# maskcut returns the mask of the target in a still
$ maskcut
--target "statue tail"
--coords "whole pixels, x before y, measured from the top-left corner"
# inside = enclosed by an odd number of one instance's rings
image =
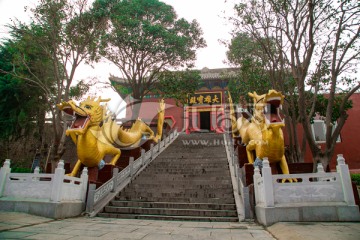
[[[164,99],[161,99],[159,103],[160,107],[160,108],[158,112],[158,116],[157,131],[156,135],[154,139],[155,142],[159,142],[157,141],[161,140],[163,131],[164,118],[165,112],[165,104]]]

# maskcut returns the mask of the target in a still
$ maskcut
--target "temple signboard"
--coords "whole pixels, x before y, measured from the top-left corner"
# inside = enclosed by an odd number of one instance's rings
[[[196,105],[194,104],[201,105],[207,105],[218,104],[222,104],[222,92],[198,92],[200,93],[190,94],[188,96],[188,104],[191,105]]]

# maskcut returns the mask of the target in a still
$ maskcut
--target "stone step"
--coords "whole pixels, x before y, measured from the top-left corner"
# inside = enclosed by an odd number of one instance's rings
[[[217,200],[213,203],[218,203],[218,199],[234,199],[234,197],[232,193],[219,193],[211,192],[207,193],[195,192],[191,193],[177,192],[126,192],[124,193],[120,193],[118,196],[123,199],[127,200],[132,199],[145,199],[148,201],[161,201],[161,199],[164,199],[164,201],[170,201],[167,199],[178,199],[174,201],[177,202],[187,202],[186,199],[193,199],[195,200],[191,202],[212,202],[211,199]]]
[[[115,197],[116,202],[117,201],[131,201],[129,200],[138,201],[161,202],[162,201],[167,202],[180,203],[178,202],[191,203],[197,203],[202,202],[200,203],[219,204],[234,204],[234,197],[222,198],[211,198],[191,197],[183,197],[185,198],[177,197],[168,197],[150,196],[152,197],[146,196],[139,196],[137,197],[120,195]]]
[[[176,197],[180,197],[184,198],[186,197],[217,198],[227,198],[232,197],[233,192],[231,191],[233,190],[224,189],[217,191],[212,191],[211,189],[207,190],[187,189],[181,190],[183,189],[167,189],[163,190],[160,192],[156,192],[156,188],[155,190],[151,189],[129,189],[122,192],[121,192],[119,196],[133,196],[137,198],[140,197],[144,196],[149,197],[171,197],[169,198]]]
[[[188,168],[182,167],[183,168],[179,167],[178,168],[169,166],[168,168],[163,167],[159,168],[148,168],[143,172],[145,173],[149,172],[164,173],[172,173],[177,174],[178,172],[194,174],[216,173],[220,173],[219,174],[227,172],[229,168],[221,167],[215,168],[217,167],[210,167],[212,168],[204,167],[193,168],[187,167]]]
[[[177,159],[178,161],[182,160],[191,162],[192,161],[207,162],[214,158],[219,159],[223,159],[224,157],[225,151],[218,151],[206,149],[202,150],[204,151],[193,150],[195,149],[190,150],[186,149],[184,152],[184,149],[172,149],[173,152],[167,152],[169,153],[163,152],[167,154],[159,157],[159,159]]]
[[[179,186],[173,185],[175,186],[165,185],[162,186],[158,185],[157,187],[152,185],[147,187],[142,185],[138,186],[133,185],[135,186],[130,186],[122,191],[122,193],[128,193],[136,191],[137,192],[142,192],[147,193],[145,192],[167,193],[187,193],[191,194],[198,193],[233,193],[233,191],[231,185],[225,185],[226,187],[210,186],[212,185],[204,186],[203,188],[200,186],[189,186],[177,185]]]
[[[123,207],[133,207],[154,208],[161,208],[182,209],[197,209],[218,210],[236,210],[236,205],[234,204],[222,204],[200,203],[189,203],[177,202],[179,203],[173,202],[159,202],[137,201],[117,201],[113,200],[115,201],[111,201],[110,205],[112,206]]]
[[[168,168],[175,169],[204,169],[202,168],[211,169],[227,169],[229,168],[228,164],[224,164],[223,162],[216,162],[200,163],[192,161],[187,163],[185,166],[184,162],[178,161],[173,161],[175,162],[169,161],[165,161],[161,162],[155,161],[150,164],[151,168],[162,169],[170,169]]]
[[[145,173],[143,173],[136,178],[135,177],[135,181],[155,182],[174,181],[180,181],[192,183],[196,183],[202,181],[212,182],[231,181],[229,175],[223,176],[202,176],[191,174],[177,174],[179,175],[171,174],[159,174],[158,176]]]
[[[147,187],[146,185],[151,185],[148,187],[156,187],[157,189],[158,190],[164,188],[170,188],[195,189],[208,188],[212,188],[212,186],[218,186],[218,188],[225,188],[227,187],[232,188],[231,181],[227,180],[211,181],[198,181],[200,180],[195,181],[190,179],[179,179],[177,180],[173,179],[170,181],[163,184],[161,184],[161,181],[152,181],[152,180],[148,178],[144,178],[132,183],[134,184],[129,186],[125,189],[129,189],[132,188],[136,185],[138,187],[144,186]]]
[[[154,208],[132,207],[124,207],[110,206],[106,206],[103,211],[108,213],[129,214],[152,215],[180,216],[190,216],[213,217],[236,217],[237,215],[236,211],[222,210],[195,209],[184,209],[178,208],[180,209],[168,208]]]
[[[183,190],[202,190],[209,191],[207,190],[216,191],[221,191],[225,189],[230,189],[232,192],[231,187],[232,187],[230,183],[224,184],[211,183],[199,184],[177,184],[171,182],[165,185],[160,185],[157,183],[135,183],[127,188],[126,187],[125,191],[132,190],[151,189],[151,190],[155,189],[159,189],[161,186],[161,190],[166,192],[170,190],[176,189]]]
[[[217,168],[219,169],[213,168],[204,168],[206,167],[194,169],[189,169],[173,168],[169,167],[168,169],[164,168],[157,168],[147,169],[142,173],[145,174],[153,173],[160,174],[172,174],[176,175],[179,174],[198,175],[203,175],[210,174],[214,175],[216,174],[220,175],[223,174],[230,175],[228,172],[228,170],[224,168]]]
[[[228,164],[223,162],[224,161],[219,161],[219,158],[214,159],[209,161],[202,160],[197,162],[197,160],[195,159],[188,160],[180,159],[176,159],[172,158],[172,159],[167,158],[166,161],[159,161],[153,162],[148,166],[151,166],[151,168],[164,168],[173,167],[176,169],[188,169],[191,167],[193,167],[197,169],[204,168],[228,168]]]
[[[191,182],[194,183],[198,180],[206,179],[209,182],[216,182],[226,180],[230,178],[230,176],[226,173],[216,173],[210,174],[212,173],[206,174],[187,174],[181,173],[177,174],[165,173],[161,173],[157,174],[156,172],[146,172],[134,179],[140,179],[136,181],[146,180],[150,180],[152,182],[161,182],[165,179],[170,180],[187,181],[192,180]]]
[[[210,154],[206,155],[204,155],[205,158],[212,159],[216,157],[223,158],[225,153],[226,153],[225,149],[213,148],[206,147],[202,148],[181,147],[181,146],[175,147],[177,146],[171,147],[163,152],[170,156],[170,158],[182,158],[182,156],[190,156],[189,160],[190,159],[198,159],[202,158],[200,154],[207,153],[211,153],[211,156]],[[160,156],[161,158],[165,158],[164,156]]]
[[[140,174],[121,192],[108,204],[98,216],[107,217],[142,219],[171,220],[196,221],[210,221],[233,222],[238,221],[236,208],[231,179],[225,148],[221,143],[223,136],[216,134],[193,134],[189,135],[181,135],[163,152]],[[202,142],[208,141],[209,145],[193,144],[197,141]],[[190,146],[185,144],[190,142]]]
[[[99,213],[98,216],[101,217],[115,218],[130,219],[140,219],[145,220],[149,219],[154,220],[175,221],[198,221],[217,222],[237,222],[239,218],[235,217],[206,217],[186,216],[175,216],[155,215],[143,215],[127,214],[107,213]]]
[[[204,169],[190,169],[192,170],[186,169],[154,169],[142,172],[144,173],[142,174],[154,174],[163,175],[167,174],[176,175],[200,175],[205,177],[208,176],[216,176],[226,174],[227,176],[228,172],[227,173],[226,169],[219,169],[215,170],[211,169],[211,170],[206,169],[202,168]]]

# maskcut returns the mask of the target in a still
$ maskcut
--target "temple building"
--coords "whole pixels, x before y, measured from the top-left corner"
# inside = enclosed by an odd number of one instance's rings
[[[225,130],[225,107],[229,81],[236,73],[236,68],[225,68],[213,69],[203,68],[200,74],[203,82],[200,88],[193,95],[189,95],[188,102],[185,106],[177,106],[174,99],[165,99],[166,105],[165,116],[165,120],[171,128],[177,128],[178,131],[183,131],[188,134],[194,132],[210,132],[223,133]],[[330,167],[333,171],[336,167],[336,154],[343,154],[352,172],[360,172],[360,151],[358,151],[358,145],[360,133],[360,121],[358,120],[360,115],[360,93],[355,93],[350,98],[353,102],[353,107],[347,111],[349,116],[336,143],[335,153],[331,162]],[[150,124],[156,120],[158,107],[158,103],[161,95],[150,93],[144,97],[139,116],[144,121]],[[324,121],[319,118],[314,120],[312,127],[314,137],[321,148],[325,145],[324,139],[325,133]],[[305,157],[305,162],[312,162],[312,157],[309,147],[307,146]],[[126,119],[131,119],[132,112],[129,106],[126,111]],[[302,128],[299,124],[298,128],[299,132],[299,139],[301,139],[303,133]],[[284,132],[285,138],[285,146],[287,142],[286,132]]]
[[[212,132],[223,133],[225,125],[224,120],[224,105],[226,102],[226,95],[230,78],[236,74],[236,69],[232,68],[227,68],[213,69],[203,68],[200,72],[202,81],[201,86],[194,94],[188,96],[188,103],[184,106],[177,106],[175,100],[171,99],[165,99],[166,105],[165,121],[173,128],[177,128],[179,132],[183,130],[187,133],[196,132]],[[153,93],[149,93],[144,97],[139,116],[144,121],[150,123],[156,116],[153,114],[157,113],[158,104],[157,104],[161,96]],[[130,119],[132,115],[132,111],[129,106],[126,111],[126,119]],[[110,80],[114,81],[114,77]]]

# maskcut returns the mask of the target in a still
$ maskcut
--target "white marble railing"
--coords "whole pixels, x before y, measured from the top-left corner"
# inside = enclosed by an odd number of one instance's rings
[[[70,177],[65,175],[64,162],[62,161],[59,162],[54,174],[43,174],[39,173],[39,168],[35,169],[34,173],[11,173],[10,162],[8,158],[0,170],[0,198],[29,199],[34,199],[51,202],[74,201],[80,201],[85,202],[88,179],[87,168],[84,169],[80,178]]]
[[[290,174],[272,175],[268,160],[264,158],[262,171],[261,175],[258,167],[255,167],[254,176],[254,187],[256,204],[265,207],[274,207],[282,205],[299,203],[303,204],[320,202],[335,203],[343,202],[347,205],[355,205],[349,170],[341,153],[339,154],[337,160],[337,172],[325,173],[320,163],[318,166],[318,173],[298,174]],[[298,180],[293,182],[285,181],[289,179]]]
[[[105,198],[111,193],[120,191],[137,175],[154,159],[171,143],[177,138],[178,134],[177,129],[167,137],[154,146],[153,146],[146,152],[143,150],[140,157],[136,160],[132,157],[130,157],[129,165],[119,173],[118,168],[114,169],[113,177],[96,190],[94,184],[90,184],[88,194],[87,201],[86,212],[90,213],[93,212],[96,207],[96,204],[100,202]]]

